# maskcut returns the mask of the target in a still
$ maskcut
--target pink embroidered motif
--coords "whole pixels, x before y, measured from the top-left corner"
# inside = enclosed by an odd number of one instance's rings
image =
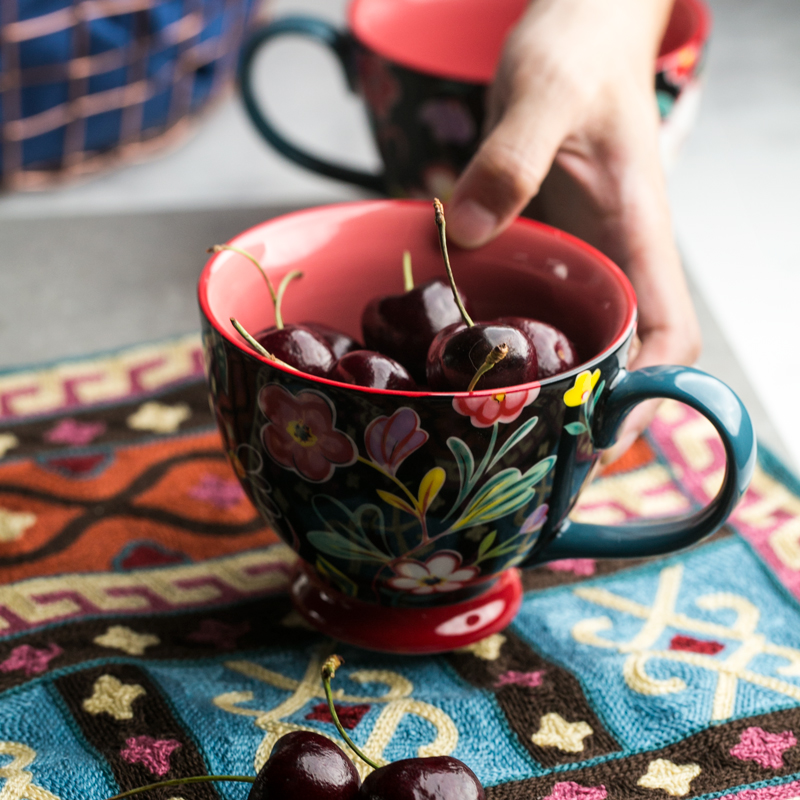
[[[788,730],[778,734],[770,733],[759,727],[750,727],[742,732],[739,743],[730,750],[731,755],[743,761],[748,760],[754,761],[764,768],[780,769],[784,766],[782,755],[785,750],[795,746],[797,742],[793,732]]]
[[[506,685],[518,685],[530,688],[535,688],[541,685],[543,680],[544,671],[525,672],[509,671],[499,676],[494,685],[496,689]]]
[[[222,650],[231,650],[235,648],[239,637],[247,633],[250,629],[250,622],[244,621],[235,625],[212,619],[204,619],[197,630],[187,636],[190,641],[206,644],[211,644]]]
[[[126,748],[120,751],[121,757],[130,763],[142,763],[152,774],[162,777],[170,771],[170,756],[173,751],[181,747],[181,743],[175,740],[159,740],[147,735],[143,735],[126,739]]]
[[[64,444],[76,446],[86,445],[105,432],[107,428],[106,424],[102,422],[81,422],[71,418],[61,420],[42,436],[46,442],[54,444]]]
[[[7,659],[0,663],[0,670],[6,673],[22,669],[27,677],[45,672],[48,668],[50,661],[64,652],[57,644],[50,644],[46,650],[40,650],[26,644],[14,648]]]
[[[596,570],[596,561],[592,559],[576,558],[574,559],[565,559],[557,560],[547,563],[545,566],[552,571],[571,572],[577,576],[586,577],[593,575]]]
[[[369,704],[364,704],[345,706],[338,704],[333,704],[343,728],[354,729],[371,707]],[[316,720],[329,723],[333,723],[333,718],[326,703],[315,705],[312,710],[305,718],[309,720]]]
[[[551,794],[542,800],[606,800],[607,796],[607,792],[604,786],[585,787],[571,781],[555,783]]]
[[[790,783],[777,786],[770,786],[757,789],[747,789],[739,793],[723,796],[718,800],[795,800],[800,794],[800,782],[794,781]]]
[[[238,504],[245,496],[240,484],[234,479],[225,479],[213,474],[205,474],[198,483],[193,486],[188,492],[189,496],[195,499],[207,502],[220,509],[226,510]]]
[[[690,636],[680,635],[674,635],[670,642],[669,650],[692,652],[709,655],[714,655],[725,649],[725,645],[718,642],[707,640],[700,640]]]

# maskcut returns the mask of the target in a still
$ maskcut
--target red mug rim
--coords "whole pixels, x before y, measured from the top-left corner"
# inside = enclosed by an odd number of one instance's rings
[[[518,217],[511,226],[527,226],[560,239],[588,255],[617,282],[626,300],[625,318],[611,343],[589,360],[566,372],[560,373],[543,380],[502,388],[475,390],[471,393],[466,392],[399,391],[360,386],[311,375],[283,367],[259,354],[244,344],[232,330],[228,319],[222,320],[212,311],[208,296],[215,261],[231,254],[222,252],[214,254],[204,266],[198,282],[198,298],[202,313],[218,334],[243,353],[264,363],[274,369],[290,375],[299,374],[308,381],[365,393],[409,397],[447,397],[451,398],[486,397],[505,392],[520,392],[559,382],[596,367],[612,353],[621,347],[632,333],[637,320],[637,299],[632,285],[620,268],[605,255],[584,241],[561,230],[537,221]],[[313,207],[278,216],[244,230],[227,243],[232,244],[256,231],[267,228],[281,220],[317,214],[327,208],[350,208],[357,210],[364,207],[413,205],[428,207],[427,201],[406,199],[405,200],[367,200]]]
[[[471,57],[467,63],[443,70],[440,63],[434,64],[432,58],[424,53],[401,52],[398,47],[395,29],[383,36],[375,31],[365,18],[371,2],[384,4],[387,0],[351,0],[347,10],[348,26],[355,38],[371,51],[391,62],[414,71],[433,76],[487,86],[493,79],[499,54],[486,54],[483,59]],[[681,6],[683,11],[689,15],[689,33],[667,51],[658,55],[655,65],[656,73],[668,68],[677,55],[686,49],[700,50],[708,38],[711,26],[711,11],[704,0],[676,0],[675,7]]]

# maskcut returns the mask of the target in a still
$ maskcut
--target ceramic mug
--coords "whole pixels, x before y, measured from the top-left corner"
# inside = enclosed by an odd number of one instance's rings
[[[275,323],[263,277],[244,256],[222,251],[208,262],[198,283],[210,393],[227,454],[247,493],[265,519],[301,557],[291,592],[297,609],[313,624],[338,639],[381,650],[429,652],[464,646],[506,626],[520,605],[521,587],[517,569],[561,558],[644,557],[681,549],[716,531],[749,484],[756,455],[750,417],[734,393],[717,379],[689,367],[667,366],[628,372],[625,368],[636,319],[636,297],[625,275],[601,253],[573,237],[533,221],[517,220],[498,238],[478,251],[453,250],[451,256],[459,287],[472,302],[476,319],[525,314],[559,326],[575,343],[581,364],[567,373],[505,390],[447,393],[380,391],[313,377],[280,366],[254,353],[231,327],[232,316],[253,332]],[[275,284],[292,269],[304,273],[286,289],[283,316],[286,321],[315,320],[359,338],[360,313],[373,296],[402,293],[401,252],[412,252],[415,278],[420,282],[444,275],[430,204],[387,200],[328,206],[273,219],[236,237],[231,243],[264,259]],[[616,525],[590,525],[567,518],[603,449],[611,444],[622,420],[635,404],[656,397],[674,398],[697,409],[713,423],[724,442],[727,466],[722,488],[709,506],[685,518]]]
[[[525,10],[528,0],[352,0],[348,10],[349,31],[341,31],[320,18],[292,16],[276,20],[253,33],[245,46],[240,63],[240,85],[247,113],[264,138],[284,156],[311,171],[392,196],[448,197],[455,180],[477,149],[483,125],[486,88],[492,80],[506,35]],[[328,45],[338,57],[350,87],[362,96],[384,167],[382,174],[370,174],[320,159],[291,143],[261,109],[254,86],[254,60],[263,45],[285,35],[302,35]],[[697,87],[710,26],[710,15],[702,0],[676,0],[656,65],[656,92],[664,124],[662,131],[665,157],[668,161],[692,122],[698,94]]]

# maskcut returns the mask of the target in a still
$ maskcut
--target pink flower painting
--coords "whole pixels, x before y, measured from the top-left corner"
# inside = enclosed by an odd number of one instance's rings
[[[490,427],[497,422],[508,423],[515,421],[520,415],[523,409],[535,401],[539,394],[540,388],[536,386],[526,390],[476,396],[462,396],[453,398],[453,407],[455,411],[465,416],[470,416],[473,427],[482,428]]]
[[[312,482],[325,482],[331,478],[336,467],[349,466],[357,460],[357,450],[350,437],[335,428],[335,409],[325,396],[313,390],[302,390],[295,396],[279,385],[272,384],[263,388],[259,395],[259,406],[269,422],[262,428],[262,437],[269,454],[276,463]]]
[[[373,420],[366,429],[364,439],[366,449],[371,461],[394,476],[402,463],[409,455],[421,447],[428,439],[428,434],[420,428],[420,421],[416,412],[405,407],[397,410],[391,417],[382,416]]]

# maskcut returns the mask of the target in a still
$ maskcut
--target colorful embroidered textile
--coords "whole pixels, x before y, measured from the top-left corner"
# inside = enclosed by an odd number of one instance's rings
[[[347,659],[336,680],[341,711],[352,738],[377,760],[450,753],[472,766],[493,800],[699,797],[786,800],[800,796],[800,498],[792,478],[763,457],[751,490],[728,526],[710,542],[678,556],[645,562],[570,559],[525,573],[526,598],[513,626],[461,652],[426,658],[389,657],[343,646],[305,628],[285,597],[293,554],[260,523],[227,464],[207,405],[198,340],[189,338],[35,370],[0,373],[0,796],[5,800],[98,800],[157,779],[214,772],[254,774],[280,735],[303,726],[336,738],[318,678],[320,662],[335,649]],[[684,512],[705,502],[722,480],[723,454],[709,423],[681,405],[665,404],[649,436],[588,489],[575,516],[609,521]],[[219,784],[164,790],[156,798],[246,798],[247,785]]]

